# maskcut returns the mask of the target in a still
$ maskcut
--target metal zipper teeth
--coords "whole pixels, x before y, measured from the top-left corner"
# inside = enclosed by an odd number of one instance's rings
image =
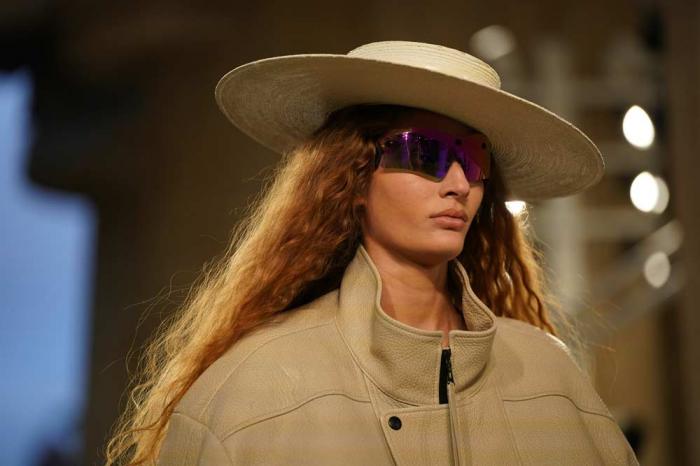
[[[460,466],[461,462],[459,456],[459,451],[457,445],[457,410],[455,405],[454,382],[452,371],[451,356],[451,349],[448,349],[447,368],[447,389],[449,413],[451,428],[451,443],[454,462],[455,466]]]

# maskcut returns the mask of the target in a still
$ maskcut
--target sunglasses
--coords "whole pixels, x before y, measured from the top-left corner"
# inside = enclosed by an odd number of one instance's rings
[[[405,171],[421,175],[434,181],[441,181],[446,175],[453,161],[458,161],[470,183],[488,179],[490,171],[491,145],[487,137],[480,133],[459,136],[429,128],[417,128],[416,127],[393,131],[385,135],[376,142],[375,169],[380,166],[391,171]]]

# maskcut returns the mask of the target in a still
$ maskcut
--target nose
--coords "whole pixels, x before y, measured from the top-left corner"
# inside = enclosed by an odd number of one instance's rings
[[[470,189],[470,184],[463,169],[457,161],[453,161],[446,175],[441,182],[441,195],[446,195],[450,193],[453,193],[459,196],[466,196]]]

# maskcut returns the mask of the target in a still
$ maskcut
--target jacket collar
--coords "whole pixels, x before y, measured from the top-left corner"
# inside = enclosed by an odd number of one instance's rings
[[[410,326],[388,316],[380,305],[382,282],[378,270],[363,245],[360,245],[353,259],[345,270],[340,286],[337,322],[340,331],[356,360],[368,377],[383,391],[390,396],[405,403],[421,405],[438,403],[439,373],[442,350],[442,331],[427,331]],[[456,260],[457,268],[464,281],[462,311],[468,330],[453,330],[449,332],[453,377],[458,400],[463,398],[480,385],[478,381],[482,378],[490,356],[497,325],[494,313],[473,294],[465,268]]]

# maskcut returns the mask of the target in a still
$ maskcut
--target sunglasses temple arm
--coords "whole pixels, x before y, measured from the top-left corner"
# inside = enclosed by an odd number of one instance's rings
[[[373,161],[375,170],[379,167],[381,160],[381,156],[383,152],[381,148],[378,144],[375,144],[375,151]]]

